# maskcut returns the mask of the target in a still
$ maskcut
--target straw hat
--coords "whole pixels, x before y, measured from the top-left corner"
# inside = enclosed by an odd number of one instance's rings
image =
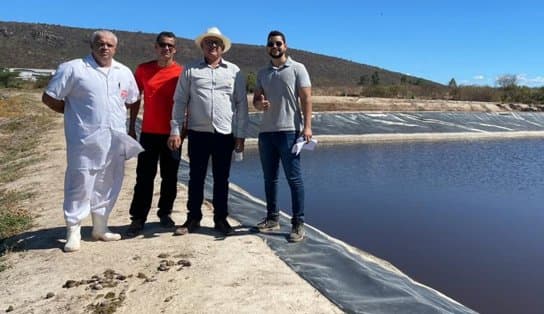
[[[204,38],[209,37],[213,37],[222,40],[223,44],[224,44],[223,53],[226,53],[231,47],[231,42],[227,37],[223,35],[217,27],[210,27],[212,28],[208,28],[206,32],[197,37],[195,40],[196,45],[200,48],[201,48],[201,42]]]

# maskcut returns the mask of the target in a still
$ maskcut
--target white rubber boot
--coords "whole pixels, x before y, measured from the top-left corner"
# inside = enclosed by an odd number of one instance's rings
[[[68,226],[67,229],[67,234],[66,239],[67,241],[64,247],[64,252],[74,252],[79,250],[80,248],[80,243],[81,237],[80,228],[81,228],[80,224],[76,224],[78,225]]]
[[[92,214],[93,228],[92,232],[92,236],[95,240],[110,241],[116,241],[121,239],[121,235],[117,233],[113,233],[108,229],[107,224],[108,217],[95,214]]]

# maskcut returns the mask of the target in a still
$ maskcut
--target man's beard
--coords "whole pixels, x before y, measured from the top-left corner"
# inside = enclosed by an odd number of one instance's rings
[[[276,55],[277,54],[269,53],[269,54],[271,58],[276,59],[282,58],[284,56],[284,52],[280,52],[280,53]]]

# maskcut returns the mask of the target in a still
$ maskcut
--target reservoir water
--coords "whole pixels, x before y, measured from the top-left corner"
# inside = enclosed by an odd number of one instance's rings
[[[544,267],[544,140],[521,140],[469,141],[420,143],[321,145],[313,152],[303,151],[302,161],[306,195],[306,222],[325,232],[354,246],[390,262],[415,280],[438,290],[480,313],[541,313],[544,308]],[[264,200],[264,190],[258,153],[254,150],[246,150],[243,161],[232,165],[231,182],[240,186],[251,194]],[[279,202],[282,208],[290,215],[290,199],[289,190],[282,173],[280,177]]]

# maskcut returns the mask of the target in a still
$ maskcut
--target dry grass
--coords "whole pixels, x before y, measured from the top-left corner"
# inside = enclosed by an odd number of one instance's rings
[[[40,103],[39,97],[40,91],[20,91],[5,89],[0,89],[0,241],[23,231],[31,226],[31,216],[29,210],[23,206],[23,201],[32,198],[34,191],[26,190],[19,188],[7,188],[7,186],[23,176],[27,175],[29,166],[39,161],[41,157],[35,152],[35,147],[39,142],[44,131],[49,130],[54,113]]]

